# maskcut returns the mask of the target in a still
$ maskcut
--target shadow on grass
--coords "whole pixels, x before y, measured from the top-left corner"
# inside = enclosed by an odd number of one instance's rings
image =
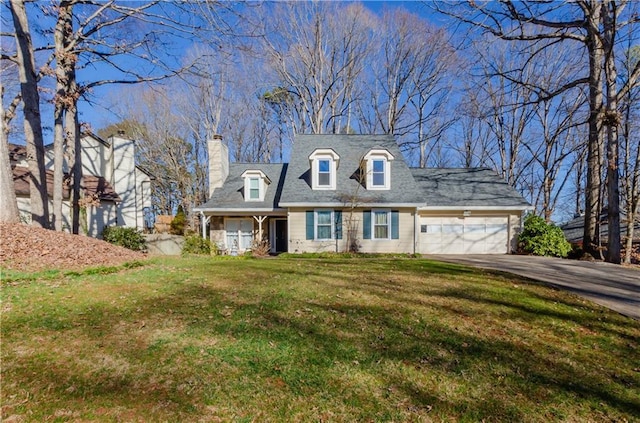
[[[76,330],[99,345],[120,335],[118,321],[138,329],[112,353],[131,364],[148,368],[140,381],[128,373],[82,375],[68,374],[43,361],[32,368],[59,397],[113,403],[122,394],[141,404],[169,402],[182,413],[192,413],[192,395],[177,384],[161,383],[162,378],[200,378],[211,385],[196,392],[201,398],[209,396],[213,385],[227,384],[242,387],[244,377],[254,382],[244,390],[270,389],[261,381],[277,379],[285,383],[281,389],[295,396],[313,396],[320,392],[334,402],[362,403],[374,410],[398,408],[399,398],[374,404],[386,395],[395,395],[410,401],[403,405],[425,415],[432,410],[444,419],[521,421],[563,402],[574,403],[581,414],[602,406],[628,416],[640,415],[640,400],[637,394],[638,377],[616,381],[611,376],[612,369],[600,370],[580,361],[581,356],[553,351],[553,345],[529,346],[512,337],[483,332],[475,333],[460,331],[453,323],[457,316],[482,319],[481,307],[506,309],[505,319],[526,321],[535,324],[545,318],[569,320],[607,331],[620,322],[599,325],[597,317],[567,309],[581,305],[566,297],[558,309],[545,303],[559,298],[537,293],[520,293],[544,303],[544,307],[483,294],[483,285],[457,280],[479,273],[461,266],[422,261],[373,262],[364,270],[350,262],[316,260],[312,266],[280,265],[277,275],[272,275],[274,265],[254,261],[237,270],[237,264],[217,263],[187,276],[205,278],[196,284],[179,281],[169,294],[128,305],[95,305],[60,320],[58,330]],[[443,289],[437,286],[389,285],[388,276],[393,272],[418,278],[427,274],[449,276],[460,286]],[[337,378],[335,368],[355,369],[381,381],[377,391],[364,395],[351,391],[351,384]],[[308,298],[296,290],[309,279],[321,282],[331,278],[337,292],[325,298]],[[618,353],[629,367],[639,358],[637,350],[629,346]],[[380,299],[370,305],[347,297],[344,289]],[[217,266],[229,267],[224,286],[212,284]],[[151,339],[146,330],[176,327],[166,338]],[[175,375],[159,375],[153,372],[154,361],[163,372],[170,372],[167,366],[175,365]],[[232,370],[227,379],[215,380],[220,366]],[[194,346],[201,339],[224,339],[207,347]],[[454,393],[437,384],[459,386]],[[454,299],[443,304],[429,299]],[[375,420],[375,413],[362,417]]]

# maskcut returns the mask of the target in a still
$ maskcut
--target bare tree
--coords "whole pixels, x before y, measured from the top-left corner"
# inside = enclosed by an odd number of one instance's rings
[[[17,101],[5,111],[3,100],[4,94],[4,86],[0,78],[0,223],[16,223],[20,220],[13,180],[13,175],[10,161],[8,143],[8,128],[9,116],[14,113],[17,106]]]
[[[621,94],[635,85],[640,74],[640,66],[636,66],[625,85],[618,90],[615,86],[615,40],[625,26],[638,24],[638,16],[629,12],[622,18],[627,1],[603,0],[582,0],[561,5],[547,2],[526,1],[517,3],[506,0],[502,2],[476,3],[471,1],[463,14],[457,9],[441,7],[439,3],[434,3],[436,8],[500,39],[521,43],[534,43],[534,49],[525,55],[531,59],[526,63],[534,63],[537,53],[560,43],[568,44],[573,49],[581,49],[589,65],[587,74],[580,75],[550,91],[527,85],[525,81],[513,80],[530,88],[535,94],[531,101],[535,102],[558,95],[580,85],[587,85],[589,89],[589,132],[587,148],[587,165],[585,219],[583,246],[587,252],[596,255],[599,251],[599,244],[600,184],[604,159],[604,134],[607,127],[609,173],[613,174],[617,161],[617,119],[612,119],[616,111],[616,103]],[[619,235],[619,215],[616,211],[617,177],[612,175],[607,186],[609,195],[609,261],[620,262],[614,246]]]
[[[270,57],[271,64],[281,81],[278,85],[287,89],[293,98],[299,122],[297,129],[298,133],[311,133],[340,132],[345,127],[349,127],[350,112],[355,90],[354,84],[363,67],[367,49],[370,42],[369,29],[370,14],[362,5],[356,4],[344,7],[329,3],[295,3],[280,7],[276,10],[272,19],[266,20],[268,25],[267,34],[278,34],[272,37],[265,37],[265,46]],[[341,7],[338,13],[336,7]]]
[[[24,119],[24,133],[26,144],[26,151],[30,174],[30,203],[32,224],[45,228],[49,228],[49,218],[46,176],[44,161],[44,146],[40,110],[40,97],[38,91],[37,74],[35,66],[34,52],[24,0],[11,0],[9,4],[14,25],[17,50],[16,59],[20,75],[21,95],[23,103]]]
[[[630,263],[633,250],[633,241],[635,234],[635,224],[640,218],[640,87],[637,86],[629,90],[621,98],[621,110],[622,122],[620,128],[622,159],[621,174],[622,202],[626,217],[625,227],[626,232],[624,263]],[[622,74],[623,80],[630,74],[640,60],[640,48],[636,46],[627,50],[622,65]]]

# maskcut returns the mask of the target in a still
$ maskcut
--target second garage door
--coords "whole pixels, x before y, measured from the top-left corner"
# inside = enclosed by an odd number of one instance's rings
[[[508,250],[508,217],[467,217],[463,218],[449,217],[421,217],[420,222],[420,251],[425,254],[506,254]]]

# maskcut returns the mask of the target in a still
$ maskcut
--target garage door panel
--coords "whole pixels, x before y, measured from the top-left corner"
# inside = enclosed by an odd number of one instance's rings
[[[421,231],[420,238],[420,251],[429,254],[504,254],[508,252],[508,217],[468,217],[464,218],[440,217],[422,217],[421,223],[427,232]]]

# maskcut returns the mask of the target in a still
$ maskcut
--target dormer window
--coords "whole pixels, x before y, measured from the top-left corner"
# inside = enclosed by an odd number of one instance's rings
[[[336,174],[339,162],[339,157],[335,151],[331,149],[316,149],[309,157],[311,170],[312,188],[315,190],[336,190]]]
[[[249,200],[259,200],[260,198],[260,178],[256,177],[252,177],[250,178],[249,179]]]
[[[373,187],[384,187],[386,178],[385,177],[386,173],[385,171],[386,165],[386,161],[383,159],[373,159],[372,162],[372,183]]]
[[[318,187],[331,187],[331,163],[330,159],[318,159]]]
[[[391,185],[390,168],[390,162],[395,158],[387,149],[373,149],[366,154],[363,158],[363,166],[366,171],[366,188],[369,190],[389,190]]]
[[[264,201],[265,193],[268,185],[271,182],[267,176],[260,170],[247,170],[241,175],[244,180],[244,195],[245,201]]]

